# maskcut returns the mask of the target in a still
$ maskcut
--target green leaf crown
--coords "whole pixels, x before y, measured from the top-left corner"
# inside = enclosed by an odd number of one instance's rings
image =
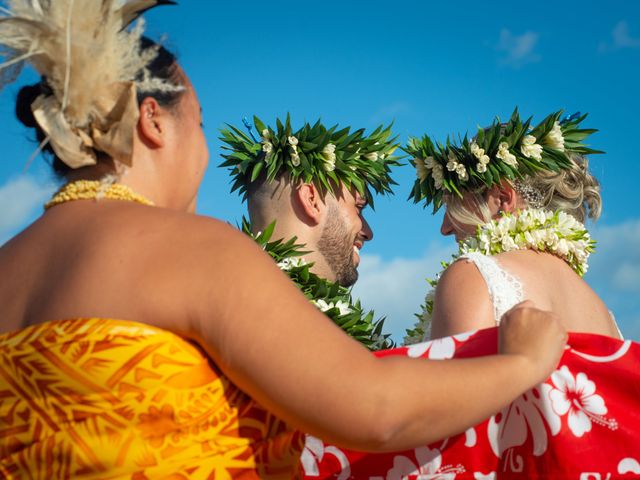
[[[409,196],[416,203],[425,200],[425,206],[432,204],[434,213],[441,207],[445,193],[455,194],[461,197],[465,191],[475,191],[484,187],[489,188],[500,183],[502,179],[514,180],[536,175],[539,171],[552,171],[556,172],[570,168],[573,163],[569,155],[573,153],[582,155],[603,152],[588,148],[582,141],[598,130],[582,129],[580,125],[587,115],[575,114],[560,121],[562,110],[551,114],[532,129],[530,118],[523,122],[516,108],[508,122],[503,124],[497,117],[489,128],[478,128],[477,136],[470,140],[467,135],[456,144],[447,138],[445,145],[432,141],[426,134],[421,139],[411,138],[404,150],[413,158],[410,162],[416,169],[418,177]]]
[[[248,186],[266,172],[266,181],[272,181],[287,172],[293,181],[299,180],[313,184],[334,194],[341,183],[348,188],[354,188],[373,205],[372,190],[379,194],[392,193],[390,186],[396,184],[390,176],[391,167],[401,165],[393,154],[398,147],[397,137],[392,138],[391,125],[386,127],[380,126],[366,136],[363,128],[352,132],[350,127],[339,129],[337,125],[327,129],[319,119],[313,126],[306,122],[297,132],[292,129],[289,114],[284,123],[277,119],[275,129],[265,125],[257,116],[253,118],[259,140],[253,135],[251,126],[246,122],[248,133],[229,124],[221,132],[222,149],[229,153],[221,154],[225,160],[219,167],[228,167],[233,177],[232,192],[238,190],[245,200]]]

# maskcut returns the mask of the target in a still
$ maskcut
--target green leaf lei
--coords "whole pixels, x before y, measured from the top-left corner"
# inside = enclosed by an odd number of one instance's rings
[[[479,128],[475,138],[469,139],[466,134],[456,145],[448,137],[444,145],[433,141],[427,134],[420,139],[411,137],[404,151],[414,158],[410,162],[416,169],[418,177],[409,196],[416,203],[425,200],[425,207],[432,203],[434,213],[441,207],[445,192],[462,196],[464,191],[471,191],[499,184],[503,178],[513,180],[533,175],[540,171],[560,171],[571,166],[570,153],[583,155],[603,152],[589,148],[581,141],[598,130],[578,128],[587,115],[576,114],[564,120],[560,120],[563,111],[552,113],[536,126],[531,128],[531,118],[523,122],[516,107],[508,123],[504,124],[497,118],[489,128]]]
[[[443,271],[438,274],[435,280],[427,280],[433,289],[426,296],[422,314],[416,314],[418,320],[413,329],[407,329],[404,344],[418,343],[426,340],[429,332],[438,280],[446,268],[463,255],[472,252],[479,252],[485,255],[495,255],[505,252],[528,249],[550,253],[566,261],[577,274],[582,276],[587,272],[589,255],[595,250],[595,243],[583,224],[567,213],[560,211],[553,212],[540,209],[525,209],[516,214],[504,213],[501,218],[478,226],[476,236],[472,236],[460,242],[458,251],[449,263],[442,262]]]
[[[371,350],[378,350],[394,347],[394,342],[388,337],[391,335],[382,333],[385,317],[374,320],[374,311],[365,312],[359,300],[353,301],[350,289],[322,278],[310,271],[313,264],[305,262],[302,256],[309,252],[304,250],[304,245],[295,243],[298,238],[294,237],[286,241],[282,239],[270,241],[275,227],[275,222],[271,223],[266,230],[254,236],[249,222],[243,218],[242,231],[256,241],[278,264],[305,296],[320,309],[327,316],[350,336]]]
[[[248,185],[257,180],[262,174],[266,174],[267,181],[272,181],[281,174],[288,173],[292,179],[312,183],[335,194],[335,187],[343,183],[348,189],[353,187],[373,205],[372,189],[378,194],[392,193],[390,186],[395,184],[390,175],[391,167],[401,165],[393,154],[398,147],[397,137],[392,138],[391,126],[380,126],[367,136],[362,128],[351,133],[349,127],[340,130],[337,125],[327,129],[319,120],[313,125],[306,123],[296,131],[292,129],[289,114],[284,123],[277,119],[275,129],[266,125],[257,117],[253,117],[255,127],[261,139],[256,139],[252,133],[253,127],[246,121],[247,133],[229,124],[221,132],[222,149],[228,152],[222,155],[225,160],[219,167],[228,167],[233,177],[232,192],[238,190],[245,200]]]

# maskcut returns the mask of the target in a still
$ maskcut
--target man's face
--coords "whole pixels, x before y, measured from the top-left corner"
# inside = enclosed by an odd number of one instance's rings
[[[318,245],[318,250],[323,256],[329,268],[333,271],[337,283],[343,286],[352,286],[358,278],[357,268],[360,262],[360,250],[365,242],[373,239],[373,233],[363,216],[363,211],[367,204],[366,199],[356,192],[350,191],[343,187],[341,196],[337,198],[327,195],[327,218]]]

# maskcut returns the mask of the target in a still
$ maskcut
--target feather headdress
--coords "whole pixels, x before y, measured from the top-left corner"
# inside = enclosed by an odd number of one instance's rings
[[[104,152],[119,162],[130,165],[131,161],[134,129],[138,119],[137,88],[147,91],[173,91],[183,88],[151,77],[146,67],[157,56],[157,48],[140,49],[140,40],[144,26],[142,19],[131,29],[126,28],[145,11],[158,5],[176,3],[169,0],[5,0],[6,9],[0,5],[0,55],[6,59],[0,64],[0,89],[16,79],[24,63],[28,62],[44,77],[52,93],[39,96],[32,104],[34,116],[58,157],[73,169],[97,163],[96,151]]]

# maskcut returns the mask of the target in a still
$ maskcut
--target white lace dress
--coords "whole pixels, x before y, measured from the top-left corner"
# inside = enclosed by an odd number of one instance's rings
[[[472,252],[459,257],[475,264],[484,279],[487,286],[489,295],[493,305],[495,321],[498,325],[503,315],[513,307],[524,300],[524,293],[522,284],[520,280],[502,268],[498,263],[494,257],[488,256],[478,252]]]

